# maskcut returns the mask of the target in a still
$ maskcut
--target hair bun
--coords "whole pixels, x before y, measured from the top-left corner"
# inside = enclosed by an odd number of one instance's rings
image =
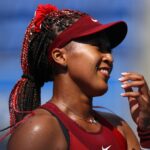
[[[40,4],[39,4],[35,12],[34,21],[35,28],[34,26],[34,28],[35,32],[40,32],[41,30],[41,24],[44,19],[46,16],[48,14],[54,11],[57,11],[58,9],[58,8],[50,4],[44,4],[46,5]]]

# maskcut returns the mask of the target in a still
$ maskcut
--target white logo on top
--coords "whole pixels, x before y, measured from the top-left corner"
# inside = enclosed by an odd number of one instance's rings
[[[111,145],[105,148],[102,146],[102,150],[108,150],[111,146]]]
[[[98,20],[92,18],[90,19],[94,22],[98,22]]]

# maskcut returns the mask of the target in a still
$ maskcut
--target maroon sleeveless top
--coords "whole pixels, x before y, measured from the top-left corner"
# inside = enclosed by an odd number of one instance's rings
[[[86,131],[75,122],[72,120],[55,105],[53,103],[49,102],[48,102],[40,107],[47,110],[56,116],[63,124],[68,131],[68,132],[70,139],[69,149],[72,150],[114,150],[127,150],[127,142],[120,132],[109,123],[102,117],[97,113],[94,110],[94,116],[97,120],[99,122],[102,124],[102,129],[99,131],[95,133],[88,132]]]

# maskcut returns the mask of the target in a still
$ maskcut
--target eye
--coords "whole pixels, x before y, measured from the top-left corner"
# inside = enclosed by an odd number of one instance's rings
[[[112,53],[112,50],[110,49],[102,49],[102,52],[105,53]]]
[[[104,47],[106,48],[102,47],[97,47],[98,51],[100,51],[102,53],[110,53],[111,54],[112,53],[112,49],[108,48]]]

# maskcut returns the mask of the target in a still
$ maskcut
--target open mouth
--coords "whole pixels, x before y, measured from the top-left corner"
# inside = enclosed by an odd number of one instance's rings
[[[98,70],[101,74],[107,78],[111,77],[110,76],[110,75],[112,68],[110,67],[97,67],[97,72]]]

